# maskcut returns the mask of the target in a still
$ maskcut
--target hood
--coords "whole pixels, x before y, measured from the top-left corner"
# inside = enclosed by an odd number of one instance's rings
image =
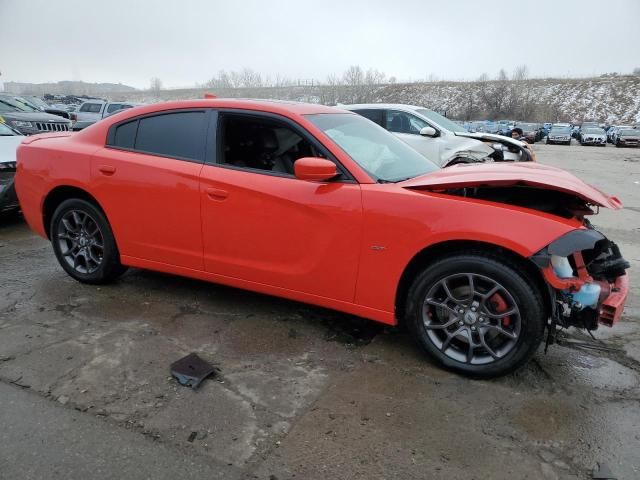
[[[14,136],[0,136],[0,163],[7,163],[16,161],[16,151],[18,146],[25,137],[20,135],[16,135]]]
[[[499,163],[469,164],[457,165],[412,179],[397,184],[403,188],[436,191],[473,187],[497,187],[526,186],[549,190],[553,190],[576,196],[589,204],[614,209],[622,209],[622,202],[616,196],[609,196],[592,186],[587,184],[568,172],[557,168],[532,162],[520,163],[501,162]]]
[[[36,122],[43,122],[70,123],[70,121],[62,117],[43,112],[22,112],[16,111],[14,112],[3,112],[0,116],[1,116],[7,119],[16,120]]]
[[[524,143],[514,139],[500,135],[480,132],[474,133],[460,132],[456,132],[455,135],[459,136],[472,138],[480,140],[488,140],[495,141],[499,143],[509,143],[513,145],[522,148],[526,147]]]

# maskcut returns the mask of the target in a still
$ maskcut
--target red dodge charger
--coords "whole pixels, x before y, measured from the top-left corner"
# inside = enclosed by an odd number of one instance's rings
[[[149,105],[126,110],[77,133],[60,132],[29,137],[19,146],[16,188],[24,215],[32,229],[50,241],[60,265],[73,279],[94,284],[112,281],[131,266],[196,278],[324,306],[388,324],[404,323],[425,351],[443,366],[469,375],[489,377],[513,371],[533,356],[547,329],[550,340],[558,328],[576,326],[593,330],[601,323],[610,326],[620,317],[628,291],[627,264],[616,245],[592,227],[585,217],[601,206],[619,210],[621,203],[562,170],[534,163],[465,164],[441,170],[384,129],[359,115],[324,106],[282,102],[207,99]]]

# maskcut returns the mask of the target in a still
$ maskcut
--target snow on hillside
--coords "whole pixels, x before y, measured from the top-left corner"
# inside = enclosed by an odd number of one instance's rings
[[[480,93],[482,87],[479,82],[435,82],[423,83],[350,86],[329,86],[325,85],[282,87],[242,88],[213,91],[209,89],[162,90],[156,99],[150,91],[126,92],[113,99],[120,100],[126,99],[146,102],[195,98],[202,98],[205,92],[209,91],[221,97],[276,99],[291,100],[334,105],[340,103],[403,103],[423,106],[442,112],[453,118],[466,119],[484,119],[487,115]],[[572,79],[531,79],[518,82],[517,89],[528,89],[532,104],[530,118],[514,118],[514,120],[581,122],[583,119],[611,123],[640,123],[640,76],[619,76],[610,78]],[[490,86],[496,83],[490,81],[485,84]],[[507,81],[510,87],[514,85],[511,81]]]

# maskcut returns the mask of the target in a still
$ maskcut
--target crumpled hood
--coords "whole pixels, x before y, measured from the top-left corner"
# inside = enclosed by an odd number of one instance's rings
[[[584,182],[568,172],[557,168],[532,162],[520,163],[502,162],[498,163],[468,164],[457,165],[398,183],[402,188],[438,191],[457,188],[478,187],[504,187],[520,185],[558,191],[574,195],[592,205],[614,209],[622,209],[622,203],[617,197],[607,195],[596,188]]]
[[[13,136],[0,136],[0,163],[8,163],[16,161],[16,151],[18,146],[22,141],[26,137],[19,135]]]
[[[521,148],[525,148],[526,144],[520,141],[504,136],[495,134],[478,132],[474,133],[470,133],[456,132],[455,134],[456,136],[467,137],[476,139],[481,140],[488,140],[495,141],[499,143],[503,143],[505,142]]]

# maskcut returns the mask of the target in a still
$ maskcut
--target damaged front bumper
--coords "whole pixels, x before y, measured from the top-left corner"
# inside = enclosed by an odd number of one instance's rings
[[[590,228],[583,230],[575,230],[557,240],[530,258],[540,268],[544,278],[552,291],[555,301],[552,320],[564,327],[572,326],[589,330],[597,330],[599,324],[611,327],[620,319],[629,291],[629,281],[626,272],[630,264],[623,258],[617,245],[596,230]]]

